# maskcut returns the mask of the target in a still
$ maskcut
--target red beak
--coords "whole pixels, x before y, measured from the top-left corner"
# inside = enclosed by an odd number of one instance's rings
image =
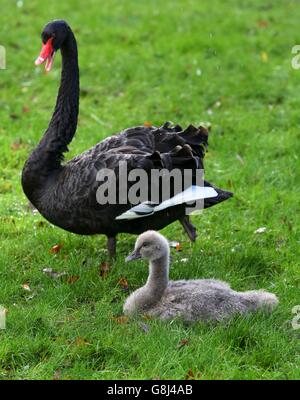
[[[46,71],[50,71],[53,64],[54,57],[55,55],[55,51],[52,44],[53,40],[53,38],[51,38],[44,44],[43,42],[42,47],[42,49],[39,56],[36,60],[35,63],[35,65],[39,65],[44,63],[46,61],[45,67]]]

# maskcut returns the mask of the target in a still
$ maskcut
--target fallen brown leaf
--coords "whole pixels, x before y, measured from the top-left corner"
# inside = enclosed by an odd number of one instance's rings
[[[258,27],[263,28],[267,28],[269,24],[270,23],[266,20],[261,20],[257,21],[257,23]]]
[[[196,375],[196,377],[192,369],[189,369],[189,370],[185,378],[187,380],[191,380],[200,379],[201,375],[199,372]]]
[[[31,289],[29,285],[29,283],[24,283],[22,286],[23,289],[27,291],[31,291]]]
[[[182,249],[182,245],[179,243],[177,243],[176,248],[175,246],[176,251],[181,251]]]
[[[85,339],[81,337],[78,337],[76,338],[74,343],[78,346],[87,345],[88,345],[92,344]]]
[[[104,280],[107,275],[110,269],[110,265],[106,262],[102,262],[100,265],[99,269],[99,273],[102,278],[103,278]]]
[[[182,246],[181,243],[175,241],[171,241],[170,243],[169,241],[169,245],[171,248],[175,248],[177,250],[175,251],[180,251],[182,250]]]
[[[188,380],[195,379],[194,372],[193,373],[192,369],[189,369],[188,373],[186,374],[185,379]]]
[[[18,141],[16,141],[12,143],[10,147],[11,147],[11,149],[15,151],[19,149],[21,147],[21,143]]]
[[[68,284],[72,284],[76,282],[76,281],[80,279],[80,276],[78,275],[72,275],[68,277],[67,282]]]
[[[64,244],[59,244],[55,245],[51,248],[49,249],[49,253],[54,254],[56,254],[62,249],[63,245]]]
[[[184,346],[189,345],[189,340],[187,339],[183,339],[178,343],[177,347],[180,348]]]
[[[152,127],[152,123],[149,121],[145,121],[144,124],[144,126],[148,127]]]
[[[31,109],[27,106],[25,106],[22,108],[22,112],[24,113],[28,113],[30,110]]]
[[[122,290],[127,291],[129,290],[128,282],[126,278],[121,278],[119,279],[119,283],[121,286]]]
[[[117,322],[119,324],[125,324],[128,322],[129,318],[126,316],[117,316],[119,317],[115,317],[113,318],[115,322]]]

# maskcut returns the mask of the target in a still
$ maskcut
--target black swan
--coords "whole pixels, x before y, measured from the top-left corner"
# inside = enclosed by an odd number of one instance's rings
[[[68,151],[68,145],[72,140],[76,130],[79,107],[79,71],[76,39],[69,25],[64,20],[56,20],[47,24],[42,33],[42,50],[36,62],[36,66],[45,62],[45,69],[50,72],[56,51],[60,48],[62,56],[62,65],[61,82],[54,111],[48,127],[38,145],[32,152],[24,166],[22,174],[22,187],[29,200],[48,221],[68,231],[83,235],[104,234],[108,237],[107,247],[110,255],[115,255],[116,235],[120,232],[138,234],[148,229],[160,229],[177,220],[181,222],[191,240],[195,240],[196,232],[185,213],[185,204],[172,204],[168,209],[156,210],[149,216],[141,217],[140,213],[136,213],[139,218],[129,220],[119,217],[132,208],[132,203],[100,205],[96,198],[96,193],[100,183],[96,180],[97,172],[105,168],[115,171],[121,160],[126,162],[128,171],[138,168],[145,170],[148,174],[152,170],[165,168],[171,171],[176,168],[183,170],[190,168],[194,172],[203,166],[203,159],[207,143],[207,132],[203,127],[197,128],[190,126],[184,131],[179,125],[172,127],[167,122],[161,128],[142,126],[127,129],[116,135],[107,138],[63,165],[63,153]],[[210,207],[231,197],[232,193],[216,188],[204,181],[204,186],[215,189],[215,196],[204,199],[204,208]]]
[[[149,275],[146,284],[131,294],[126,300],[123,309],[124,313],[129,315],[143,313],[163,319],[170,319],[178,317],[186,321],[220,321],[236,314],[245,314],[263,309],[270,312],[277,306],[278,300],[275,294],[262,290],[254,290],[242,292],[235,291],[225,282],[213,279],[185,280],[169,281],[169,244],[165,237],[154,231],[146,231],[137,238],[134,251],[125,259],[129,261],[141,258],[149,259]]]

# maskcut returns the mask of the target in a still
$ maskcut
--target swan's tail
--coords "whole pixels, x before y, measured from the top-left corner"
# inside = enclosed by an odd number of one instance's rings
[[[233,195],[233,193],[232,192],[221,189],[214,186],[208,182],[206,181],[204,181],[204,186],[207,187],[212,187],[217,193],[217,195],[218,196],[205,199],[204,204],[204,208],[208,208],[218,204],[232,197]]]
[[[248,291],[241,293],[242,297],[243,297],[249,301],[250,301],[251,307],[255,310],[262,309],[267,311],[270,312],[278,305],[279,301],[276,295],[272,293],[263,290],[259,290],[255,291],[256,290],[252,291]]]
[[[161,168],[166,168],[170,170],[177,168],[182,170],[187,169],[191,169],[194,173],[193,177],[195,178],[197,169],[204,169],[203,161],[208,144],[208,130],[201,126],[197,128],[190,124],[184,131],[179,125],[172,127],[170,123],[166,122],[162,127],[158,128],[154,135],[156,147],[156,151],[149,158],[153,161],[154,167]],[[232,197],[233,193],[216,187],[207,181],[204,181],[204,187],[211,187],[217,192],[217,196],[205,199],[204,204],[204,208],[211,207]],[[197,185],[199,184],[196,180],[192,183]]]
[[[200,126],[197,128],[190,124],[184,131],[180,125],[172,126],[170,122],[166,122],[164,125],[157,129],[154,133],[155,144],[155,148],[158,152],[163,153],[168,153],[178,146],[188,145],[192,151],[193,155],[196,156],[202,160],[204,158],[207,146],[208,146],[208,131],[204,127]]]

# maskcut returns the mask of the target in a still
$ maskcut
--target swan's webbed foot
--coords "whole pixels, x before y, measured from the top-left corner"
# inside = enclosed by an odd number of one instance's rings
[[[188,236],[191,241],[193,242],[196,240],[197,234],[196,229],[192,223],[190,221],[189,216],[185,216],[179,220],[184,229]]]
[[[116,237],[108,237],[107,242],[107,247],[108,253],[110,258],[115,258],[116,256],[116,246],[117,240],[116,242]]]

